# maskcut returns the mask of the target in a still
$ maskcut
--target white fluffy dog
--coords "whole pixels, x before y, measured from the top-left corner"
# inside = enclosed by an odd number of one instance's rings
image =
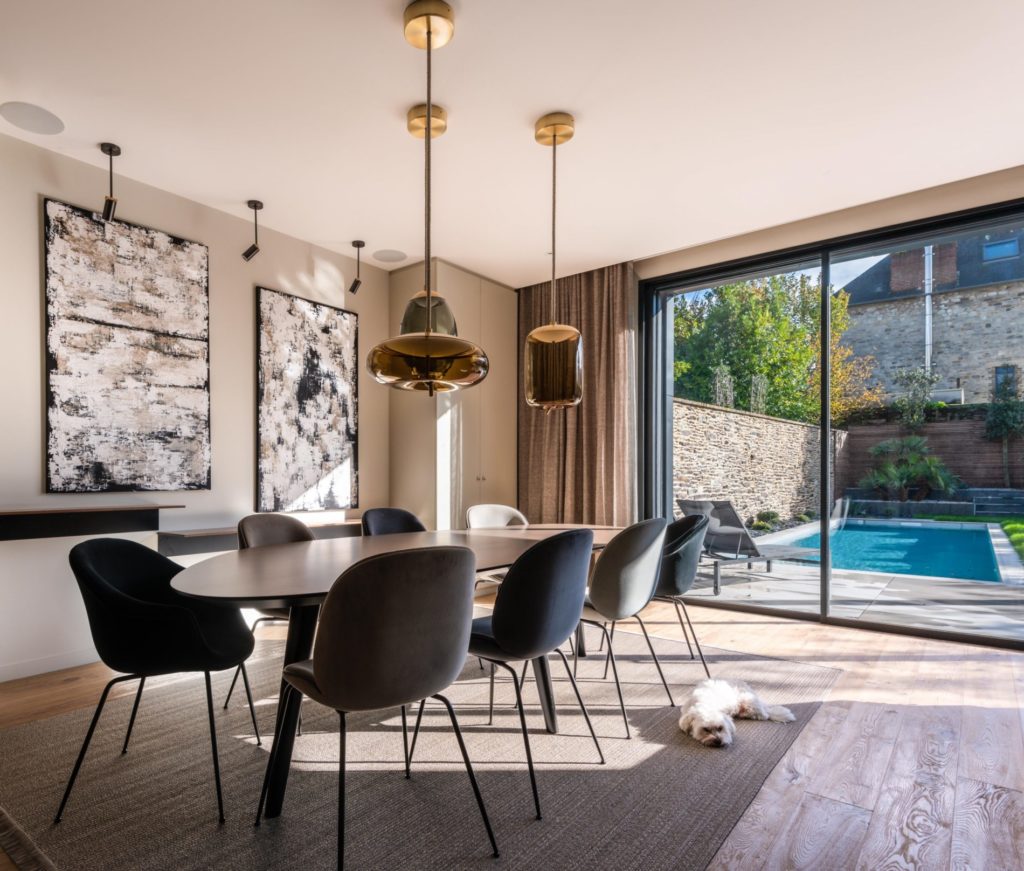
[[[707,679],[696,685],[682,706],[679,728],[704,745],[710,747],[725,747],[732,744],[735,733],[734,718],[783,722],[792,722],[795,718],[790,710],[782,706],[767,706],[757,695],[749,685],[741,681],[731,682],[718,679]]]

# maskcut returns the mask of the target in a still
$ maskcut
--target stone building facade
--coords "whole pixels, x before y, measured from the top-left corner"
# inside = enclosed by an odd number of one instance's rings
[[[714,406],[681,399],[673,399],[673,493],[675,499],[702,497],[717,499],[731,499],[742,517],[750,521],[759,511],[775,511],[785,520],[806,512],[817,513],[819,507],[820,427],[734,409]],[[846,434],[837,430],[833,435],[833,459]]]

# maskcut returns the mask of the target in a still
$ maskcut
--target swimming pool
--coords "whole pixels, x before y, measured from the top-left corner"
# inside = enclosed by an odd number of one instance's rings
[[[1001,579],[989,532],[986,528],[966,528],[952,525],[948,528],[928,525],[859,522],[846,525],[830,535],[833,568],[838,568],[885,573],[919,575],[996,582]],[[798,546],[820,548],[820,532],[791,542]]]

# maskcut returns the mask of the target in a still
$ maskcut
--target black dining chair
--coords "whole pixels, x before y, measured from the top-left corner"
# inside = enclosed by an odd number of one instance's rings
[[[465,547],[439,547],[413,549],[370,557],[349,568],[334,583],[323,604],[312,659],[285,666],[286,694],[299,693],[339,713],[340,741],[337,848],[339,869],[344,866],[346,737],[348,714],[401,706],[405,726],[405,705],[431,697],[445,705],[495,857],[499,851],[454,710],[442,691],[453,683],[462,670],[468,650],[473,609],[474,553]],[[258,826],[280,742],[275,740],[257,811]],[[405,750],[406,776],[412,752]]]
[[[274,513],[263,513],[248,516],[239,521],[237,531],[240,549],[309,541],[316,540],[313,532],[305,523],[289,515]],[[253,633],[262,622],[288,622],[290,613],[288,608],[256,608],[259,616],[249,627]],[[242,671],[239,666],[234,675],[223,705],[227,709],[238,678]]]
[[[204,673],[219,820],[223,824],[224,818],[210,673],[240,666],[247,691],[249,687],[244,662],[254,649],[254,638],[237,608],[214,605],[177,593],[170,585],[171,579],[184,568],[138,542],[123,539],[97,538],[76,545],[70,552],[70,564],[83,598],[95,647],[105,665],[123,674],[106,683],[54,819],[60,821],[110,691],[117,682],[140,680],[121,753],[126,753],[147,677],[188,672]],[[255,731],[256,719],[250,693],[250,712]]]
[[[655,592],[664,543],[666,524],[664,519],[656,518],[637,523],[619,532],[599,554],[590,581],[590,587],[580,623],[595,626],[601,630],[608,647],[605,668],[611,663],[627,737],[631,734],[612,644],[615,623],[628,618],[635,618],[640,626],[670,702],[674,706],[672,695],[640,613],[651,601]],[[607,625],[610,621],[613,631],[609,633]],[[574,670],[578,662],[577,655],[574,662]]]
[[[361,519],[362,534],[366,536],[401,533],[407,533],[428,531],[422,522],[411,512],[398,508],[373,508],[364,512]]]
[[[577,529],[560,533],[539,542],[523,553],[509,569],[497,593],[491,615],[474,619],[468,652],[492,663],[490,699],[492,717],[494,697],[494,666],[501,667],[512,675],[537,818],[541,819],[540,803],[520,685],[510,662],[535,660],[554,652],[561,658],[602,763],[605,757],[565,655],[560,649],[576,628],[585,598],[588,570],[593,548],[593,532],[588,529]]]
[[[709,525],[709,519],[706,515],[696,514],[683,517],[667,526],[660,570],[654,600],[673,603],[692,660],[694,655],[690,640],[691,635],[706,674],[710,679],[710,671],[688,614],[683,596],[692,588],[698,570],[700,557]]]

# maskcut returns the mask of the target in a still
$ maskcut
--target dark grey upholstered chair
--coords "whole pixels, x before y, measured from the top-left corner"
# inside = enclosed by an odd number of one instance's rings
[[[600,553],[590,580],[590,589],[580,622],[599,627],[608,646],[605,668],[611,663],[627,735],[631,736],[612,646],[614,626],[617,621],[635,617],[640,625],[671,704],[675,705],[658,659],[639,613],[654,598],[664,543],[666,523],[664,519],[657,518],[637,523],[618,533]],[[612,633],[606,627],[610,621],[612,625]],[[574,663],[574,669],[578,662],[578,655]]]
[[[274,513],[252,514],[239,521],[237,531],[240,549],[315,540],[315,536],[308,526],[296,518],[287,515]],[[256,608],[260,616],[251,624],[250,629],[254,632],[258,625],[265,622],[289,622],[289,608]],[[234,675],[223,706],[227,708],[241,670],[239,667]]]
[[[440,692],[456,680],[465,664],[472,622],[475,557],[467,547],[439,547],[408,550],[366,558],[343,573],[333,585],[322,606],[312,659],[285,666],[286,693],[300,693],[338,712],[340,727],[339,805],[338,816],[338,868],[343,867],[344,845],[346,748],[346,714],[401,706],[405,746],[405,705],[432,697],[445,704],[495,857],[499,852],[452,704]],[[265,778],[257,815],[257,826],[262,815],[269,781]],[[279,741],[275,740],[267,772],[273,768]],[[405,751],[407,778],[410,773],[411,749]]]
[[[75,545],[68,558],[84,601],[92,636],[101,660],[111,669],[124,673],[106,683],[68,782],[54,822],[60,821],[112,685],[137,678],[139,683],[121,752],[126,754],[146,677],[187,672],[204,672],[219,820],[224,823],[223,805],[211,687],[210,672],[241,666],[247,692],[249,686],[243,663],[254,648],[254,639],[237,608],[210,604],[174,591],[169,582],[184,568],[140,543],[124,539],[96,538]],[[250,694],[250,712],[255,730],[256,722]]]
[[[561,658],[603,764],[603,753],[565,655],[560,648],[574,631],[584,602],[588,570],[593,547],[593,532],[587,528],[557,534],[532,546],[509,569],[498,591],[491,615],[473,620],[469,652],[492,663],[490,701],[493,715],[494,685],[494,665],[510,672],[515,690],[537,818],[542,817],[520,686],[509,662],[534,660],[555,651]]]
[[[428,531],[422,522],[411,512],[398,508],[376,508],[365,511],[361,519],[362,532],[364,536]]]
[[[671,602],[675,607],[678,619],[692,659],[694,655],[690,639],[691,634],[707,676],[710,678],[710,672],[686,608],[683,596],[691,589],[697,574],[700,556],[704,546],[704,539],[709,526],[709,519],[706,515],[694,514],[675,521],[667,527],[658,583],[654,598],[660,601]]]

